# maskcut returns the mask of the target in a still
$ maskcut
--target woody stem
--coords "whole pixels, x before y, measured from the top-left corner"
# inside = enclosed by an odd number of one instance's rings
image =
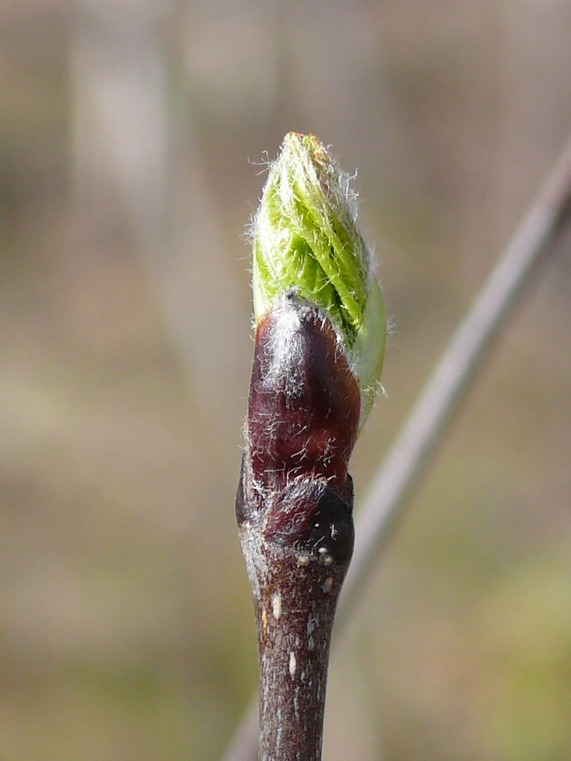
[[[330,640],[337,600],[349,563],[353,540],[352,507],[352,488],[346,501],[328,487],[318,486],[309,492],[310,508],[314,503],[314,495],[318,495],[321,507],[308,529],[312,534],[310,543],[296,541],[284,543],[265,539],[262,525],[246,521],[241,524],[241,541],[253,593],[258,635],[259,670],[260,761],[320,761]],[[329,543],[336,530],[344,534],[345,551],[337,553]],[[241,488],[238,500],[248,499]],[[247,485],[249,478],[244,473],[242,483]]]

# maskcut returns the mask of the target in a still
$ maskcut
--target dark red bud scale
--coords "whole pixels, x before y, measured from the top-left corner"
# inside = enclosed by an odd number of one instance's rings
[[[323,478],[343,485],[347,479],[348,461],[357,436],[360,408],[359,388],[333,326],[320,310],[300,297],[294,289],[280,299],[258,325],[249,398],[247,432],[250,461],[253,476],[263,487],[279,490],[292,480],[304,477]]]

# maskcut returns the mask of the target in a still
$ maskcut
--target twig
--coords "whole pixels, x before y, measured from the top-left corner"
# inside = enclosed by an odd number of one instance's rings
[[[382,364],[386,329],[384,305],[379,286],[370,275],[370,255],[355,224],[353,200],[344,178],[321,143],[314,137],[291,133],[285,136],[279,158],[271,167],[255,221],[253,235],[253,285],[256,326],[254,357],[245,432],[246,441],[236,503],[241,542],[252,588],[257,625],[260,680],[260,756],[263,761],[320,761],[329,651],[337,600],[354,550],[353,484],[347,468],[350,455],[374,394]]]
[[[388,542],[405,506],[426,470],[437,447],[493,345],[508,317],[513,312],[524,289],[540,266],[555,249],[555,244],[568,225],[571,215],[571,145],[570,141],[476,299],[471,309],[450,341],[403,429],[382,466],[361,510],[356,532],[359,539],[340,603],[338,625],[342,627],[347,621],[358,600],[373,564],[380,556]],[[256,738],[255,713],[252,706],[248,711],[223,761],[252,761],[255,755]]]

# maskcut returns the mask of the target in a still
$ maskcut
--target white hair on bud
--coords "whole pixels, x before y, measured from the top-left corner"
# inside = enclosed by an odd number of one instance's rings
[[[345,356],[352,371],[353,367],[348,350],[342,337],[339,329],[317,305],[308,303],[292,302],[289,296],[296,291],[293,289],[278,299],[273,308],[271,333],[266,349],[270,358],[270,363],[265,381],[271,389],[281,387],[285,389],[286,394],[294,396],[302,390],[297,385],[302,381],[295,369],[303,365],[301,329],[304,316],[310,311],[317,311],[319,317],[323,324],[328,323],[335,333],[336,339],[336,351]]]

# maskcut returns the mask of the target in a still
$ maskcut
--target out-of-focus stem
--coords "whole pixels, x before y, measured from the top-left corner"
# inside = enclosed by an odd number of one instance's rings
[[[339,618],[346,620],[356,603],[371,568],[388,542],[405,506],[426,470],[453,417],[458,411],[467,392],[490,353],[508,318],[514,311],[526,287],[550,254],[554,252],[556,244],[564,232],[569,232],[571,220],[571,138],[532,204],[442,355],[375,479],[361,509],[358,524],[358,535],[364,540],[357,547],[340,606]]]

